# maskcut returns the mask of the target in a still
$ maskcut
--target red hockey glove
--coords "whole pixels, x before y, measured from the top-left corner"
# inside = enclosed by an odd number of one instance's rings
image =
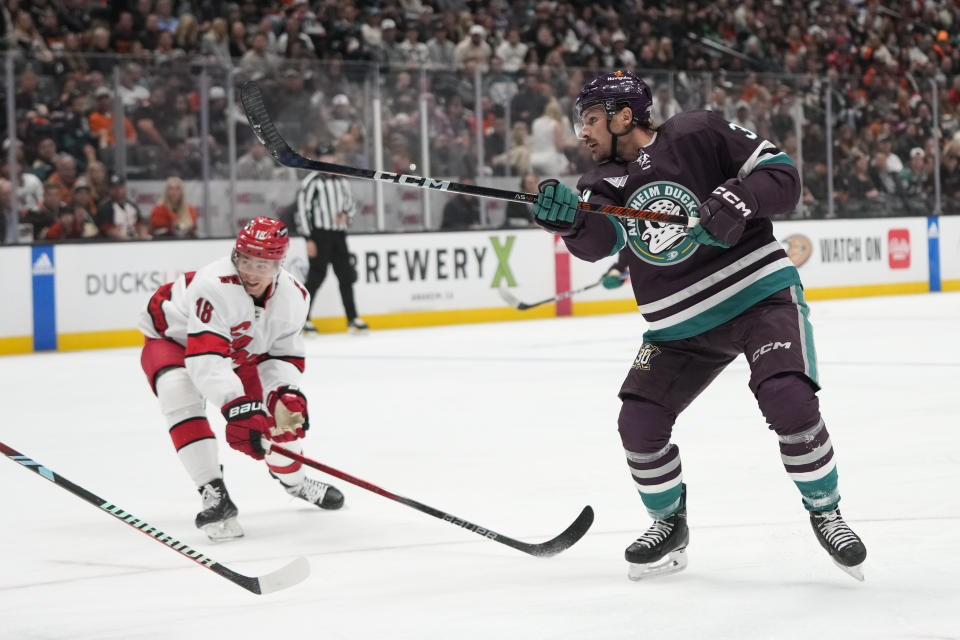
[[[288,442],[304,437],[305,433],[309,428],[309,424],[306,398],[297,387],[285,385],[268,394],[267,406],[274,419],[275,424],[270,430],[270,438],[277,442]]]
[[[261,442],[261,435],[268,432],[269,424],[262,401],[254,399],[248,396],[242,396],[222,406],[222,413],[227,422],[226,429],[226,439],[230,447],[235,449],[258,460],[262,460],[266,454]]]
[[[690,234],[691,239],[703,244],[711,244],[723,247],[731,247],[741,238],[748,217],[756,215],[758,206],[754,195],[744,188],[737,179],[731,179],[714,189],[710,196],[698,208],[700,225],[694,228]]]

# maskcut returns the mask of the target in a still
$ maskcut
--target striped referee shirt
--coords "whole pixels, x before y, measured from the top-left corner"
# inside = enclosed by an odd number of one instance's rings
[[[346,231],[346,224],[337,224],[336,217],[338,213],[346,213],[349,219],[355,214],[356,206],[348,181],[344,177],[316,172],[311,174],[301,182],[297,196],[297,224],[302,234],[308,236],[317,230],[327,230]]]

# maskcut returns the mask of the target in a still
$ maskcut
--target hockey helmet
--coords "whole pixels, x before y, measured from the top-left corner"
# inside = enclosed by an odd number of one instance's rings
[[[263,216],[259,216],[249,221],[238,234],[235,247],[237,253],[248,256],[262,259],[282,261],[285,257],[289,246],[289,237],[287,228],[282,221]]]
[[[649,86],[635,72],[618,70],[595,78],[584,85],[577,97],[575,104],[575,127],[579,136],[582,114],[593,106],[602,105],[609,121],[616,113],[625,107],[631,107],[633,114],[633,125],[647,126],[650,120],[652,104],[652,93]]]

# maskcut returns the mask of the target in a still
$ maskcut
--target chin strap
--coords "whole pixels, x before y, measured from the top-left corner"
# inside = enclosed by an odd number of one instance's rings
[[[612,118],[609,114],[606,121],[606,125],[607,131],[612,135],[611,152],[608,161],[616,161],[618,158],[617,145],[619,137],[629,134],[637,126],[636,122],[631,121],[630,127],[622,133],[618,134],[613,132],[610,126]]]

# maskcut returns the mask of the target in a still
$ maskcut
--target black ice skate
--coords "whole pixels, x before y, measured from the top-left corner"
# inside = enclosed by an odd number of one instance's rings
[[[684,484],[682,488],[680,510],[667,519],[654,521],[646,532],[626,549],[625,557],[629,564],[628,578],[636,580],[672,574],[683,570],[687,565],[686,547],[689,541],[689,532],[686,519],[686,488]]]
[[[362,318],[356,317],[348,322],[348,332],[353,333],[365,334],[369,330],[369,326],[367,324]]]
[[[816,536],[821,545],[830,555],[839,568],[860,581],[865,580],[862,565],[866,557],[866,549],[860,538],[853,532],[843,519],[838,508],[824,512],[810,512],[810,521]]]
[[[230,498],[223,480],[218,478],[204,485],[198,489],[203,501],[203,510],[196,516],[195,525],[205,533],[211,541],[222,541],[242,537],[244,534],[237,520],[238,510]]]
[[[279,481],[290,495],[304,500],[326,510],[336,510],[342,508],[344,501],[344,496],[336,487],[310,478],[305,478],[303,482],[297,485],[287,485],[276,475],[271,470],[270,475]]]

